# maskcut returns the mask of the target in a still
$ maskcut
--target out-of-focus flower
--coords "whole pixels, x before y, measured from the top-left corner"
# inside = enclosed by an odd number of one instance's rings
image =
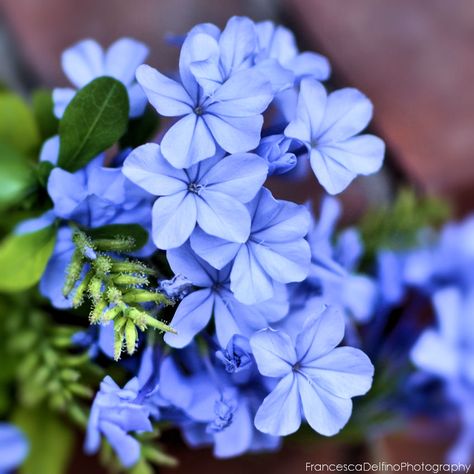
[[[96,41],[89,39],[81,41],[65,51],[62,56],[62,67],[67,77],[76,88],[80,89],[93,80],[101,76],[107,76],[112,77],[123,83],[127,89],[130,105],[129,117],[136,117],[142,114],[146,105],[146,98],[141,88],[135,80],[135,72],[137,67],[144,62],[149,52],[147,46],[140,42],[130,38],[122,38],[114,42],[105,52]],[[61,119],[67,106],[77,92],[73,88],[56,88],[53,93],[55,115]]]
[[[14,425],[7,423],[0,423],[0,474],[8,474],[20,466],[28,454],[28,443],[22,432]]]
[[[87,428],[85,444],[85,451],[90,454],[96,453],[100,447],[101,434],[105,437],[117,454],[124,467],[131,467],[140,459],[140,444],[129,432],[143,432],[152,431],[152,426],[149,420],[149,409],[137,401],[139,390],[139,383],[137,378],[131,379],[122,390],[108,375],[101,383],[100,390],[96,395],[93,403]]]

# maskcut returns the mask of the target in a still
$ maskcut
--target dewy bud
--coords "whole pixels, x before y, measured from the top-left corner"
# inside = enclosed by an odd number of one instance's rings
[[[120,305],[115,305],[115,306],[107,310],[102,317],[102,322],[107,322],[112,320],[116,318],[122,311],[122,309]]]
[[[77,282],[80,278],[84,264],[84,257],[82,253],[79,249],[75,249],[72,259],[67,269],[67,274],[65,284],[63,288],[63,293],[66,297],[72,290]]]
[[[90,316],[90,321],[92,324],[96,324],[100,322],[107,305],[106,301],[102,299],[99,299],[95,304]]]
[[[95,275],[94,275],[91,280],[88,286],[88,290],[92,300],[96,301],[102,298],[102,294],[103,284],[102,280],[99,276]]]
[[[148,284],[148,279],[146,276],[134,275],[121,274],[114,277],[113,280],[115,284],[120,285],[133,286],[140,285],[144,285]]]
[[[131,355],[134,353],[138,337],[138,333],[136,328],[135,325],[132,320],[127,320],[127,322],[125,326],[125,338],[127,350],[128,354]]]
[[[113,239],[98,239],[93,241],[93,246],[99,250],[113,252],[125,252],[133,250],[135,244],[135,240],[131,237],[117,236]]]
[[[99,255],[96,259],[93,264],[94,268],[99,275],[104,276],[108,274],[111,270],[112,266],[112,261],[110,257],[103,255]]]

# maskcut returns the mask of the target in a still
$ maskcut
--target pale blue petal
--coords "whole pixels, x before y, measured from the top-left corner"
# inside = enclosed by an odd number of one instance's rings
[[[317,148],[323,155],[339,163],[352,172],[356,174],[368,175],[376,172],[381,168],[385,151],[385,143],[379,138],[372,135],[361,135],[346,140],[335,143],[321,144]]]
[[[368,321],[373,314],[378,294],[378,289],[376,283],[370,278],[363,275],[350,275],[346,278],[342,292],[341,299],[344,301],[344,305],[350,310],[355,319],[359,322],[364,323]]]
[[[82,172],[72,174],[60,168],[54,168],[51,172],[49,176],[47,187],[49,195],[53,201],[54,205],[54,210],[57,216],[67,219],[72,216],[78,205],[86,199],[87,195],[87,191],[85,187],[85,174]]]
[[[304,52],[299,54],[287,63],[287,67],[292,70],[297,77],[301,77],[310,76],[320,81],[324,81],[329,78],[331,70],[329,62],[327,58],[319,54],[312,52]]]
[[[263,123],[263,117],[259,115],[251,117],[243,117],[219,116],[206,113],[203,118],[216,142],[225,150],[230,153],[245,152],[254,149],[258,146],[260,139],[260,134]]]
[[[5,473],[12,471],[18,467],[19,467],[25,458],[28,452],[28,443],[25,437],[21,431],[13,425],[4,422],[0,422],[0,472]]]
[[[319,132],[325,117],[327,102],[327,95],[326,90],[322,84],[314,79],[307,78],[302,80],[300,87],[300,92],[298,97],[297,110],[297,119],[289,124],[285,130],[285,135],[294,138],[304,141],[308,144],[315,139],[319,137]]]
[[[101,429],[106,437],[111,446],[117,454],[123,467],[129,468],[138,462],[140,455],[141,447],[139,442],[134,437],[130,435],[113,423],[105,422],[101,422]]]
[[[309,245],[303,238],[298,240],[279,243],[271,243],[271,245],[259,244],[255,242],[250,242],[251,251],[263,269],[275,280],[281,283],[299,282],[305,279],[309,272],[311,255]]]
[[[148,47],[143,43],[131,38],[121,38],[112,44],[105,53],[105,70],[106,74],[117,79],[127,86],[135,80],[135,74],[137,67],[142,65],[149,53]]]
[[[306,366],[334,349],[341,341],[344,335],[345,325],[344,319],[341,313],[333,307],[329,307],[320,314],[312,317],[307,320],[302,330],[296,340],[296,347],[298,358],[301,364]]]
[[[363,395],[371,388],[374,368],[370,360],[361,350],[350,347],[338,347],[307,365],[304,363],[301,367],[301,372],[312,380],[314,384],[337,397],[346,398]]]
[[[462,334],[462,328],[465,324],[460,323],[464,311],[463,304],[463,297],[459,289],[455,287],[446,287],[436,292],[433,296],[433,303],[436,314],[440,335],[449,343],[453,345],[457,345]]]
[[[129,98],[130,106],[129,116],[133,119],[142,115],[146,107],[148,101],[145,93],[141,85],[136,82],[127,88]]]
[[[238,323],[239,314],[234,314],[232,306],[218,295],[215,296],[214,315],[217,339],[221,347],[226,347],[229,342],[235,334],[240,334],[241,332]]]
[[[303,375],[297,374],[297,381],[298,388],[301,398],[301,402],[306,420],[315,431],[326,436],[332,436],[339,432],[349,419],[352,412],[352,400],[346,399],[335,396],[321,388]]]
[[[274,293],[274,281],[265,271],[251,250],[247,245],[242,245],[239,250],[234,261],[231,273],[231,289],[234,293],[236,298],[241,302],[247,304],[254,304],[262,302],[271,298]]]
[[[345,167],[344,164],[316,149],[312,149],[310,155],[311,166],[319,182],[329,194],[334,195],[343,191],[352,181],[358,174]],[[336,153],[336,159],[338,156]]]
[[[184,191],[173,195],[158,198],[153,206],[152,215],[152,232],[153,240],[156,246],[161,249],[168,249],[180,246],[189,238],[196,224],[197,211],[194,196],[191,195]]]
[[[186,296],[180,303],[176,311],[170,324],[177,332],[178,334],[166,333],[164,337],[165,342],[172,347],[177,348],[181,348],[186,346],[193,340],[194,336],[206,327],[212,315],[214,304],[214,297],[212,291],[208,289],[202,289],[194,292]]]
[[[371,102],[366,96],[356,89],[352,88],[344,88],[331,93],[328,97],[324,118],[319,129],[314,131],[318,132],[317,136],[320,142],[340,141],[351,137],[362,131],[367,125],[372,117],[373,107]]]
[[[100,45],[95,40],[87,39],[76,44],[63,52],[61,60],[63,70],[68,78],[77,88],[81,88],[94,79],[100,76],[104,75],[104,53]]]
[[[261,432],[276,436],[285,436],[297,431],[301,423],[301,404],[298,391],[298,385],[294,373],[289,373],[280,381],[276,387],[264,400],[256,414],[255,421],[256,428]]]
[[[197,208],[197,222],[202,230],[211,235],[230,241],[241,243],[246,241],[250,232],[250,216],[246,207],[236,199],[220,192],[211,191],[210,189],[206,189],[196,200]]]
[[[54,115],[58,118],[62,118],[63,115],[67,107],[75,95],[77,91],[71,88],[55,88],[52,95],[54,106]]]
[[[271,85],[273,94],[277,94],[284,90],[289,88],[293,85],[295,77],[292,71],[284,67],[275,59],[269,58],[258,63],[253,69],[263,76]]]
[[[60,144],[60,140],[59,135],[54,135],[43,143],[40,153],[40,159],[39,157],[40,162],[47,161],[56,166],[59,156]]]
[[[254,23],[249,18],[233,16],[228,22],[219,39],[219,44],[221,53],[220,60],[227,77],[239,70],[244,65],[250,65],[257,43],[257,37]]]
[[[297,361],[297,357],[293,343],[290,338],[286,333],[268,328],[255,333],[250,339],[250,344],[260,373],[265,376],[272,377],[283,377],[291,371],[293,366]]]
[[[231,76],[221,87],[217,89],[213,97],[213,101],[211,105],[207,107],[206,111],[215,115],[233,117],[248,117],[258,115],[265,111],[273,98],[272,89],[271,85],[263,75],[256,70],[250,69],[238,73]]]
[[[192,234],[190,240],[191,246],[196,253],[210,264],[217,269],[221,269],[231,261],[236,256],[241,244],[224,240],[207,234],[197,227]]]
[[[193,106],[193,102],[186,91],[181,84],[165,76],[156,70],[147,65],[140,65],[136,72],[136,77],[138,82],[144,90],[151,104],[161,115],[168,116],[179,116],[189,114],[192,110]]]
[[[161,144],[161,151],[165,158],[176,168],[187,168],[196,163],[212,156],[216,153],[216,146],[213,137],[202,118],[192,113],[182,118],[169,129],[163,138]]]
[[[433,329],[427,329],[422,334],[413,347],[410,354],[412,362],[420,369],[432,374],[447,378],[450,378],[458,376],[461,364],[459,357],[460,353],[458,348],[448,343],[438,332]]]
[[[212,287],[217,282],[218,272],[203,260],[196,255],[190,247],[189,243],[185,243],[184,245],[174,249],[168,250],[167,255],[167,259],[173,272],[177,275],[183,275],[191,281],[195,285],[201,287]]]
[[[124,163],[122,170],[124,175],[133,182],[150,193],[159,196],[164,196],[187,190],[188,185],[187,181],[187,177],[184,171],[175,168],[166,161],[162,155],[160,149],[160,145],[150,143],[141,146],[135,149],[129,154]]]
[[[217,162],[201,179],[202,184],[208,189],[229,195],[243,203],[250,201],[257,193],[263,184],[267,176],[268,166],[265,161],[257,155],[249,153],[239,153],[224,158]]]

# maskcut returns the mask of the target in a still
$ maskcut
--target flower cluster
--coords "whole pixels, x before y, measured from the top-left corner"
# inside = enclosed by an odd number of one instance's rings
[[[372,116],[372,103],[359,91],[348,88],[328,93],[322,82],[330,76],[329,62],[318,54],[298,51],[293,33],[270,22],[256,23],[247,18],[233,16],[222,30],[211,24],[196,25],[181,41],[178,74],[172,78],[143,63],[149,49],[135,40],[122,38],[105,51],[94,41],[86,39],[67,50],[61,59],[64,71],[76,89],[55,89],[52,109],[60,124],[43,144],[37,171],[43,183],[43,213],[16,226],[13,237],[42,247],[39,290],[61,314],[88,314],[91,327],[63,343],[84,347],[98,366],[109,366],[99,352],[119,360],[124,346],[128,354],[116,366],[118,384],[106,374],[93,400],[87,423],[86,452],[97,453],[104,436],[125,468],[162,456],[145,444],[157,423],[170,422],[191,446],[212,445],[216,457],[229,457],[252,451],[273,450],[281,444],[281,437],[296,432],[304,420],[319,434],[333,436],[347,424],[352,412],[352,398],[366,393],[371,387],[374,367],[361,349],[347,346],[354,325],[369,321],[379,296],[375,279],[358,271],[363,245],[355,228],[333,239],[340,204],[327,196],[318,215],[313,217],[310,207],[274,197],[267,179],[273,175],[285,176],[308,161],[320,185],[328,194],[340,194],[357,176],[375,173],[382,165],[385,144],[377,137],[363,132]],[[175,117],[156,142],[156,130],[147,131],[150,116]],[[167,333],[161,339],[152,328]]]

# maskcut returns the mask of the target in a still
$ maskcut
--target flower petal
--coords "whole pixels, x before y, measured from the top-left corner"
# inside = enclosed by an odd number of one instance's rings
[[[297,378],[297,384],[305,417],[310,426],[317,432],[326,436],[332,436],[339,432],[349,419],[352,412],[352,401],[349,399],[340,398],[333,395],[316,385],[309,379],[298,373]]]
[[[203,119],[192,113],[182,118],[169,129],[163,138],[161,144],[161,150],[164,157],[176,168],[187,168],[196,163],[212,156],[216,153],[216,146],[214,140]]]
[[[331,93],[328,97],[324,118],[318,131],[318,137],[320,142],[339,141],[344,140],[353,136],[362,131],[367,125],[372,117],[373,107],[371,101],[362,93],[356,89],[352,88],[344,88]]]
[[[207,189],[197,198],[197,221],[200,227],[207,233],[230,241],[242,243],[246,241],[250,232],[250,216],[246,207],[237,200],[225,194]]]
[[[276,436],[285,436],[297,431],[301,423],[301,405],[298,392],[298,385],[294,373],[289,373],[280,381],[276,387],[264,400],[257,412],[254,421],[256,428],[262,432]]]
[[[158,198],[153,206],[152,213],[152,234],[155,245],[159,248],[164,249],[168,249],[180,246],[189,238],[196,224],[197,213],[195,200],[193,196],[184,191],[173,195]]]
[[[283,377],[287,374],[292,371],[292,367],[297,361],[297,356],[292,342],[289,336],[284,332],[266,328],[254,334],[250,339],[250,344],[260,373],[265,376],[272,377]]]
[[[144,62],[149,53],[148,47],[143,43],[131,38],[121,38],[112,44],[108,49],[105,55],[105,68],[106,74],[117,79],[127,86],[134,81],[136,69]]]
[[[307,365],[304,363],[301,368],[301,372],[308,376],[317,385],[333,395],[343,398],[349,398],[365,394],[371,388],[374,368],[370,360],[361,350],[350,347],[338,347]]]
[[[147,65],[140,65],[136,71],[136,79],[143,89],[153,107],[162,115],[167,116],[180,116],[188,114],[192,111],[193,106],[193,102],[184,88],[181,84],[165,76],[155,69]]]
[[[296,343],[298,359],[302,365],[309,365],[314,361],[331,351],[340,343],[344,335],[345,325],[343,316],[338,310],[331,307],[329,307],[320,314],[314,317],[309,318],[305,323],[303,329],[297,338]]]
[[[124,163],[122,170],[124,175],[133,182],[150,193],[159,196],[164,196],[187,190],[188,185],[187,181],[187,177],[184,171],[175,168],[168,163],[164,158],[161,153],[159,145],[151,143],[140,146],[135,149],[129,154]]]
[[[214,295],[210,289],[202,289],[194,292],[186,296],[180,303],[176,311],[170,324],[177,332],[178,334],[166,333],[164,337],[165,342],[172,347],[179,348],[184,347],[190,343],[196,334],[200,332],[208,323],[212,315],[214,303]]]
[[[203,260],[196,255],[190,247],[189,243],[185,243],[184,245],[174,249],[168,250],[167,255],[167,259],[171,268],[176,275],[180,274],[185,276],[187,278],[195,285],[201,287],[211,287],[217,280],[218,272]]]
[[[234,198],[243,203],[250,201],[257,193],[263,184],[267,176],[268,170],[268,166],[265,160],[254,154],[250,153],[237,153],[219,160],[201,179],[201,183],[208,189],[226,194]]]
[[[63,69],[66,75],[69,79],[77,88],[81,88],[94,79],[100,76],[104,75],[104,53],[100,45],[95,40],[87,39],[76,44],[63,52],[61,59]]]
[[[274,293],[274,281],[263,268],[248,245],[242,245],[239,250],[235,258],[231,273],[231,289],[234,293],[235,297],[241,302],[247,304],[254,304],[262,302],[271,298]]]
[[[234,242],[232,242],[209,235],[199,228],[196,228],[191,236],[190,241],[192,249],[202,258],[215,268],[217,269],[221,269],[235,258],[241,244]]]

